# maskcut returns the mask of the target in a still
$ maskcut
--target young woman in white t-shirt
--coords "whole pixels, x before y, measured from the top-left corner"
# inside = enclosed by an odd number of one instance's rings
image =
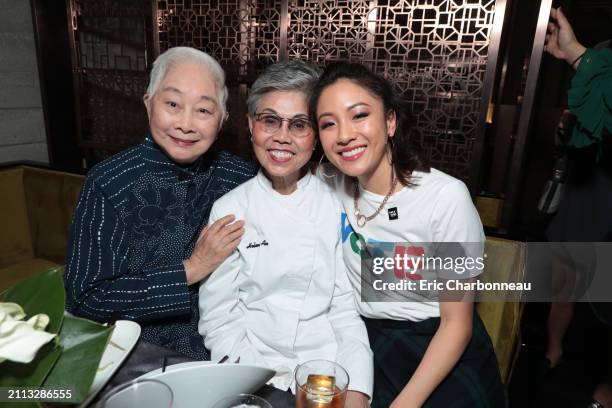
[[[329,66],[322,75],[311,97],[310,112],[317,129],[325,155],[335,168],[327,165],[321,167],[319,173],[330,178],[344,208],[341,220],[344,258],[352,285],[358,297],[358,308],[366,323],[375,361],[375,387],[372,405],[376,407],[503,407],[506,403],[497,363],[489,336],[474,309],[472,301],[450,302],[438,301],[439,297],[421,298],[413,293],[388,298],[393,301],[369,301],[364,291],[371,282],[362,281],[361,261],[368,253],[364,249],[365,243],[429,243],[450,242],[469,243],[473,257],[482,256],[484,237],[482,226],[467,189],[462,182],[429,166],[413,147],[410,138],[408,117],[390,83],[361,65],[342,62]],[[481,272],[472,272],[463,277],[470,278]]]

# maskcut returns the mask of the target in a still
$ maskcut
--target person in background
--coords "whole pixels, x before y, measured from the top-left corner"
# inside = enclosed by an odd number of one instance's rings
[[[134,320],[142,325],[142,340],[172,349],[196,359],[208,359],[208,354],[197,331],[198,313],[198,282],[212,272],[238,244],[244,232],[243,223],[231,215],[218,219],[204,228],[213,202],[230,190],[252,177],[256,172],[253,165],[225,152],[211,152],[211,148],[227,115],[226,110],[227,91],[223,69],[212,57],[196,49],[177,46],[166,51],[155,60],[144,99],[149,121],[150,132],[141,144],[120,153],[93,167],[86,177],[71,225],[64,278],[67,297],[67,311],[100,322],[113,322],[118,319]]]
[[[218,200],[213,207],[210,220],[216,220],[229,213],[245,220],[246,235],[236,249],[200,287],[200,317],[199,330],[215,361],[227,356],[230,361],[269,367],[277,372],[270,383],[281,390],[294,389],[293,373],[298,364],[315,359],[333,360],[345,368],[350,378],[346,407],[368,407],[368,397],[372,395],[372,356],[365,327],[356,310],[354,296],[344,267],[338,222],[340,210],[331,188],[312,174],[308,164],[316,144],[315,133],[309,121],[307,100],[312,86],[318,78],[318,71],[301,61],[296,60],[270,65],[253,84],[247,101],[252,147],[261,167],[257,176]]]
[[[568,63],[576,71],[568,91],[568,109],[577,118],[567,145],[568,159],[567,180],[560,205],[546,232],[549,242],[599,242],[612,240],[612,139],[610,135],[612,128],[612,52],[610,40],[591,49],[587,48],[578,41],[562,9],[551,9],[551,20],[548,26],[545,49],[549,54]],[[550,369],[559,365],[567,351],[563,349],[563,341],[574,317],[575,304],[570,302],[553,302],[548,320],[548,341],[546,355]],[[607,376],[611,377],[597,385],[592,394],[593,401],[586,405],[590,407],[612,407],[612,372],[608,369]],[[584,275],[574,266],[581,263],[577,252],[568,247],[556,261],[559,269],[574,275],[573,281],[585,280]],[[590,351],[598,350],[592,358],[612,365],[612,358],[609,344],[612,337],[608,328],[595,335],[591,332],[588,337],[601,340],[602,347],[591,344]],[[595,314],[610,314],[610,304],[591,304]]]
[[[485,238],[481,223],[466,186],[460,181],[429,166],[413,147],[409,132],[408,112],[395,94],[391,84],[361,65],[343,62],[327,67],[314,90],[310,103],[310,111],[326,156],[334,167],[325,164],[320,172],[322,177],[329,177],[345,211],[339,220],[342,224],[344,260],[349,270],[349,278],[357,295],[364,293],[361,270],[366,244],[391,243],[396,247],[389,252],[395,253],[403,243],[429,243],[452,242],[473,244],[469,257],[483,256]],[[492,343],[481,320],[474,311],[472,301],[451,301],[425,300],[408,290],[401,293],[406,297],[392,302],[371,302],[363,298],[356,305],[365,322],[374,356],[375,371],[375,386],[372,406],[384,408],[435,407],[505,407],[505,396]],[[472,278],[480,272],[470,270],[461,278]]]

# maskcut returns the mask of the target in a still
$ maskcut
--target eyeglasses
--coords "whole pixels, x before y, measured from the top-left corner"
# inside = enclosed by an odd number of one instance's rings
[[[290,134],[295,137],[299,138],[308,136],[311,133],[312,129],[310,122],[304,118],[289,118],[291,119],[282,118],[277,115],[270,113],[260,113],[255,115],[255,120],[263,125],[263,128],[266,133],[273,134],[280,130],[284,121],[288,122],[288,129]]]

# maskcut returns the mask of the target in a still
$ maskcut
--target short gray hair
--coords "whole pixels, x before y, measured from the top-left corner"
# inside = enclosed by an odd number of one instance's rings
[[[150,76],[150,80],[146,92],[150,98],[154,96],[168,71],[173,66],[182,63],[193,63],[199,65],[213,76],[218,90],[218,96],[221,106],[223,115],[225,114],[228,95],[228,91],[225,82],[225,74],[219,63],[212,57],[206,53],[197,49],[190,47],[174,47],[169,49],[157,57],[153,64],[153,67]]]
[[[261,99],[266,93],[277,91],[301,91],[308,95],[320,76],[320,71],[316,68],[300,60],[291,60],[289,61],[281,62],[268,66],[252,85],[247,101],[248,113],[252,118],[256,113]]]

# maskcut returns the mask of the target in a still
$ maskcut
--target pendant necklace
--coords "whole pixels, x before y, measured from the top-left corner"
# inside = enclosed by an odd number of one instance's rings
[[[390,190],[384,198],[380,205],[372,215],[368,216],[363,215],[358,207],[359,191],[359,183],[357,179],[354,180],[354,214],[357,220],[357,224],[360,228],[364,227],[366,223],[376,217],[384,207],[387,202],[393,193],[397,185],[398,179],[393,176],[393,179]]]

